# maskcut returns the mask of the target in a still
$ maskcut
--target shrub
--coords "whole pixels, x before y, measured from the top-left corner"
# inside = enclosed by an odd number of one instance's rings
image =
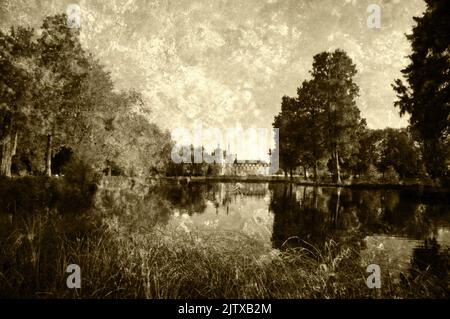
[[[389,166],[385,172],[384,175],[384,181],[388,183],[398,183],[400,179],[399,175],[393,166]]]
[[[97,186],[101,178],[101,174],[97,172],[87,163],[74,156],[64,167],[65,174],[63,178],[63,181],[60,185],[60,193],[62,197],[58,207],[62,212],[78,210],[90,207],[93,202],[93,198],[97,189]]]

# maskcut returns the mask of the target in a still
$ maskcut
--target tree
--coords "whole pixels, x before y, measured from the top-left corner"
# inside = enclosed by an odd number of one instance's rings
[[[110,175],[113,168],[119,169],[124,174],[128,176],[146,176],[154,174],[164,174],[171,158],[170,153],[173,145],[169,132],[163,132],[154,124],[149,122],[145,115],[138,112],[139,106],[143,103],[142,96],[133,90],[126,92],[110,92],[109,100],[104,100],[106,109],[99,108],[95,111],[92,122],[86,121],[86,128],[81,136],[86,135],[76,150],[97,166],[98,170],[107,170]],[[85,116],[89,116],[88,112]]]
[[[354,101],[358,94],[358,87],[353,81],[353,77],[356,73],[356,67],[344,51],[338,50],[331,53],[323,52],[314,56],[313,68],[311,72],[312,77],[311,81],[304,81],[297,91],[297,99],[284,96],[282,100],[281,113],[275,117],[273,126],[280,128],[280,167],[287,171],[291,171],[300,165],[313,168],[315,181],[318,176],[318,162],[325,157],[327,150],[330,157],[329,166],[335,182],[341,183],[341,165],[352,166],[350,160],[358,150],[358,137],[365,128],[365,120],[361,119],[359,110]]]
[[[75,28],[67,28],[67,16],[63,14],[45,18],[42,25],[41,34],[38,40],[39,62],[41,69],[41,90],[35,97],[35,116],[38,120],[38,127],[47,138],[45,152],[45,174],[51,177],[51,165],[52,153],[56,143],[60,145],[65,138],[64,134],[66,122],[80,112],[79,108],[84,105],[79,102],[79,98],[83,93],[81,84],[88,73],[89,64],[86,54],[82,48],[79,39],[79,31]]]
[[[286,176],[289,171],[292,178],[292,172],[299,164],[298,130],[298,123],[296,122],[298,109],[298,104],[296,100],[287,96],[282,97],[281,111],[275,118],[273,124],[273,128],[278,128],[280,133],[279,140],[279,162],[280,168],[284,170]]]
[[[420,155],[420,151],[406,130],[402,129],[396,129],[388,128],[382,131],[382,138],[379,144],[381,154],[378,165],[383,175],[391,166],[397,172],[400,178],[417,176],[420,172],[420,164],[421,160]]]
[[[40,32],[25,28],[12,28],[9,33],[0,32],[0,115],[1,175],[11,176],[11,168],[18,143],[22,143],[18,157],[14,159],[14,169],[21,173],[25,170],[31,172],[43,171],[50,177],[52,173],[52,158],[62,150],[73,157],[87,165],[100,171],[106,169],[111,171],[112,167],[127,175],[162,174],[167,168],[173,143],[168,132],[164,132],[148,120],[149,110],[145,104],[141,94],[132,90],[125,92],[116,92],[110,75],[94,57],[83,50],[79,38],[79,30],[66,27],[67,19],[66,15],[56,15],[44,19]]]
[[[17,142],[20,132],[27,124],[27,117],[30,112],[33,92],[36,91],[36,62],[34,54],[36,46],[33,40],[34,30],[27,28],[17,27],[19,28],[11,28],[9,33],[4,33],[0,30],[0,74],[3,74],[0,78],[0,140],[1,150],[0,175],[11,177],[11,169],[12,159],[16,152],[17,146]]]
[[[311,72],[313,79],[317,99],[317,103],[321,106],[326,114],[324,121],[324,126],[326,129],[326,139],[328,143],[328,151],[330,156],[329,167],[333,175],[334,182],[341,183],[341,171],[340,167],[345,158],[354,153],[357,146],[356,139],[361,123],[360,112],[356,104],[355,100],[358,95],[359,89],[357,85],[352,81],[357,72],[356,67],[348,56],[345,51],[337,50],[331,53],[325,51],[314,56],[313,68]]]
[[[313,168],[314,176],[314,180],[317,181],[318,177],[318,162],[325,156],[326,148],[326,143],[324,131],[324,110],[316,96],[317,88],[317,83],[313,81],[304,81],[297,91],[298,97],[298,103],[299,107],[298,112],[296,130],[297,128],[297,142],[299,147],[300,159],[302,165]]]
[[[377,175],[374,169],[380,161],[381,155],[381,143],[384,135],[382,130],[371,130],[366,128],[362,132],[358,140],[359,144],[359,148],[357,153],[355,155],[355,164],[353,168],[355,174],[360,175],[365,175],[369,177],[373,177]]]
[[[398,98],[394,105],[400,109],[400,115],[408,113],[410,117],[409,121],[412,129],[417,131],[423,144],[426,168],[430,175],[435,178],[447,173],[446,161],[449,157],[450,107],[450,53],[449,49],[450,41],[450,0],[426,0],[427,7],[423,16],[413,18],[418,23],[407,37],[411,44],[412,53],[409,57],[411,63],[402,70],[406,84],[398,78],[393,86]]]

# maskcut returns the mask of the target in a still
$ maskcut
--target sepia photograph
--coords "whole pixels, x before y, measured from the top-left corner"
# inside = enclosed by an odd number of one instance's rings
[[[173,314],[206,317],[276,314],[275,300],[297,302],[305,300],[450,299],[450,0],[0,0],[0,300],[89,299],[175,300]],[[219,308],[208,304],[207,300],[222,300]]]

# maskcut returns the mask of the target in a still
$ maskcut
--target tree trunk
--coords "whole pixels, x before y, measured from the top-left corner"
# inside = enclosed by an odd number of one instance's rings
[[[14,138],[13,139],[13,135],[11,131],[9,131],[4,139],[2,146],[0,169],[0,175],[8,177],[11,177],[11,173],[12,157],[14,157],[17,132]]]
[[[337,148],[335,152],[336,168],[336,183],[341,183],[341,176],[340,171],[339,158],[338,151]]]
[[[305,180],[308,180],[307,171],[306,166],[303,166],[304,176]]]
[[[318,163],[316,160],[314,163],[314,181],[317,182],[318,178]]]
[[[294,170],[290,169],[290,177],[291,181],[293,177],[293,171]]]
[[[53,135],[49,134],[47,136],[47,141],[45,159],[45,175],[48,176],[52,176],[51,168],[52,154],[52,136]]]
[[[434,179],[435,179],[445,174],[446,168],[445,160],[445,156],[443,156],[443,148],[440,144],[437,138],[433,138],[424,140],[424,152],[425,166],[429,175]]]

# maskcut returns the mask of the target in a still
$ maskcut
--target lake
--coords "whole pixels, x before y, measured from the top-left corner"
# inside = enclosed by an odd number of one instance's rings
[[[449,277],[450,217],[450,206],[447,199],[430,198],[419,191],[384,189],[359,189],[305,186],[282,183],[222,183],[200,182],[181,184],[174,182],[155,185],[149,188],[133,186],[134,190],[104,189],[100,191],[100,204],[109,212],[114,211],[119,223],[128,227],[130,232],[147,230],[151,227],[159,227],[162,231],[169,229],[187,233],[198,232],[205,234],[219,232],[248,237],[258,242],[264,249],[255,251],[255,254],[275,255],[285,249],[302,248],[313,253],[326,250],[331,244],[357,251],[362,256],[361,260],[369,260],[374,264],[387,265],[390,276],[401,278],[402,274],[417,271],[432,271],[447,281]]]
[[[15,298],[206,298],[447,298],[450,290],[449,262],[450,250],[450,203],[447,193],[434,189],[377,189],[317,187],[277,182],[224,182],[151,180],[147,183],[127,178],[103,178],[98,190],[70,185],[59,180],[33,177],[28,179],[7,180],[0,190],[0,297]],[[77,264],[82,271],[82,290],[72,290],[66,286],[67,266]],[[370,289],[367,285],[367,265],[380,265],[382,289]]]

